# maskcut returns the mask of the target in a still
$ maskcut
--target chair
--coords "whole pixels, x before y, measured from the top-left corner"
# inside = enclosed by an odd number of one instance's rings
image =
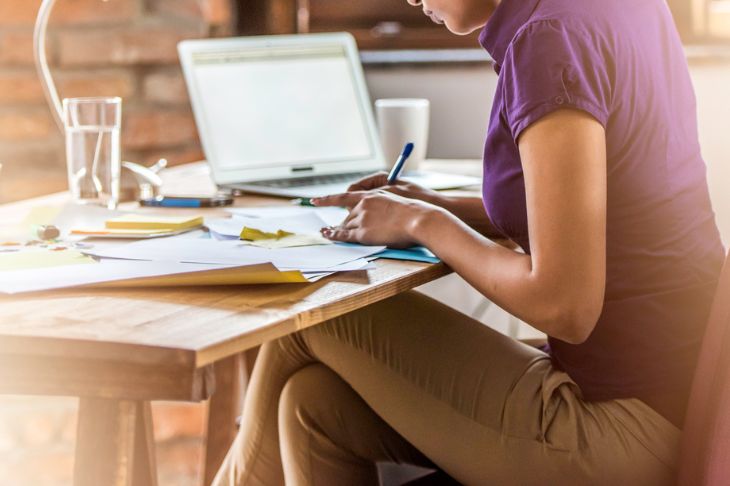
[[[730,484],[730,256],[727,257],[718,286],[702,346],[690,396],[683,433],[678,479],[678,486],[717,486]]]

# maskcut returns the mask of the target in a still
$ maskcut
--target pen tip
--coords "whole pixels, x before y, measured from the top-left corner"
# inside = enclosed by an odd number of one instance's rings
[[[410,142],[404,146],[404,148],[402,154],[405,157],[411,156],[410,155],[414,148],[414,143]]]

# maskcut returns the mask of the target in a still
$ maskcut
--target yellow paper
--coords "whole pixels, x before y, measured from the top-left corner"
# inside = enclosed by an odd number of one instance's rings
[[[97,263],[94,259],[74,250],[66,250],[54,251],[46,249],[24,249],[16,252],[0,253],[0,271],[39,269],[71,265],[88,264]]]
[[[274,240],[278,240],[288,236],[294,235],[294,233],[288,232],[280,229],[275,233],[267,232],[260,230],[248,227],[244,227],[241,233],[240,238],[246,241]]]
[[[161,230],[172,231],[195,228],[203,225],[203,216],[197,216],[193,217],[187,216],[168,216],[153,214],[147,215],[130,214],[111,219],[105,222],[106,229],[139,230]]]
[[[165,234],[170,233],[170,230],[162,229],[141,230],[137,229],[87,229],[79,228],[71,231],[71,234],[77,235],[94,236],[109,236],[113,235],[128,236],[135,236],[133,235],[146,236]]]
[[[190,286],[214,286],[283,283],[309,283],[300,271],[280,271],[271,264],[260,264],[250,266],[181,274],[168,275],[95,284],[92,286],[99,287],[167,287]]]

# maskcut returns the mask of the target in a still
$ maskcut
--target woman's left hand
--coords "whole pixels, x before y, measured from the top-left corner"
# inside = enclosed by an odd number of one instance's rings
[[[379,190],[377,191],[356,191],[313,199],[312,203],[318,207],[334,206],[345,207],[351,210],[348,217],[339,227],[322,229],[322,233],[326,238],[336,241],[359,243],[369,245],[386,245],[393,248],[406,248],[419,244],[416,233],[425,218],[440,209],[428,203],[399,196],[389,192]]]

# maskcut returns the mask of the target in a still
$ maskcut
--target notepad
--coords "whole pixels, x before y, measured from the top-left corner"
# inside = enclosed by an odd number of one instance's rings
[[[105,228],[113,230],[135,230],[146,231],[157,230],[170,232],[197,228],[203,225],[203,216],[165,216],[154,214],[147,215],[131,214],[126,215],[111,219],[106,221]]]
[[[148,230],[134,229],[111,229],[103,228],[99,229],[91,228],[76,228],[71,231],[71,235],[99,238],[138,239],[153,238],[158,237],[173,236],[191,230],[185,229],[172,231],[164,229],[152,229]]]

